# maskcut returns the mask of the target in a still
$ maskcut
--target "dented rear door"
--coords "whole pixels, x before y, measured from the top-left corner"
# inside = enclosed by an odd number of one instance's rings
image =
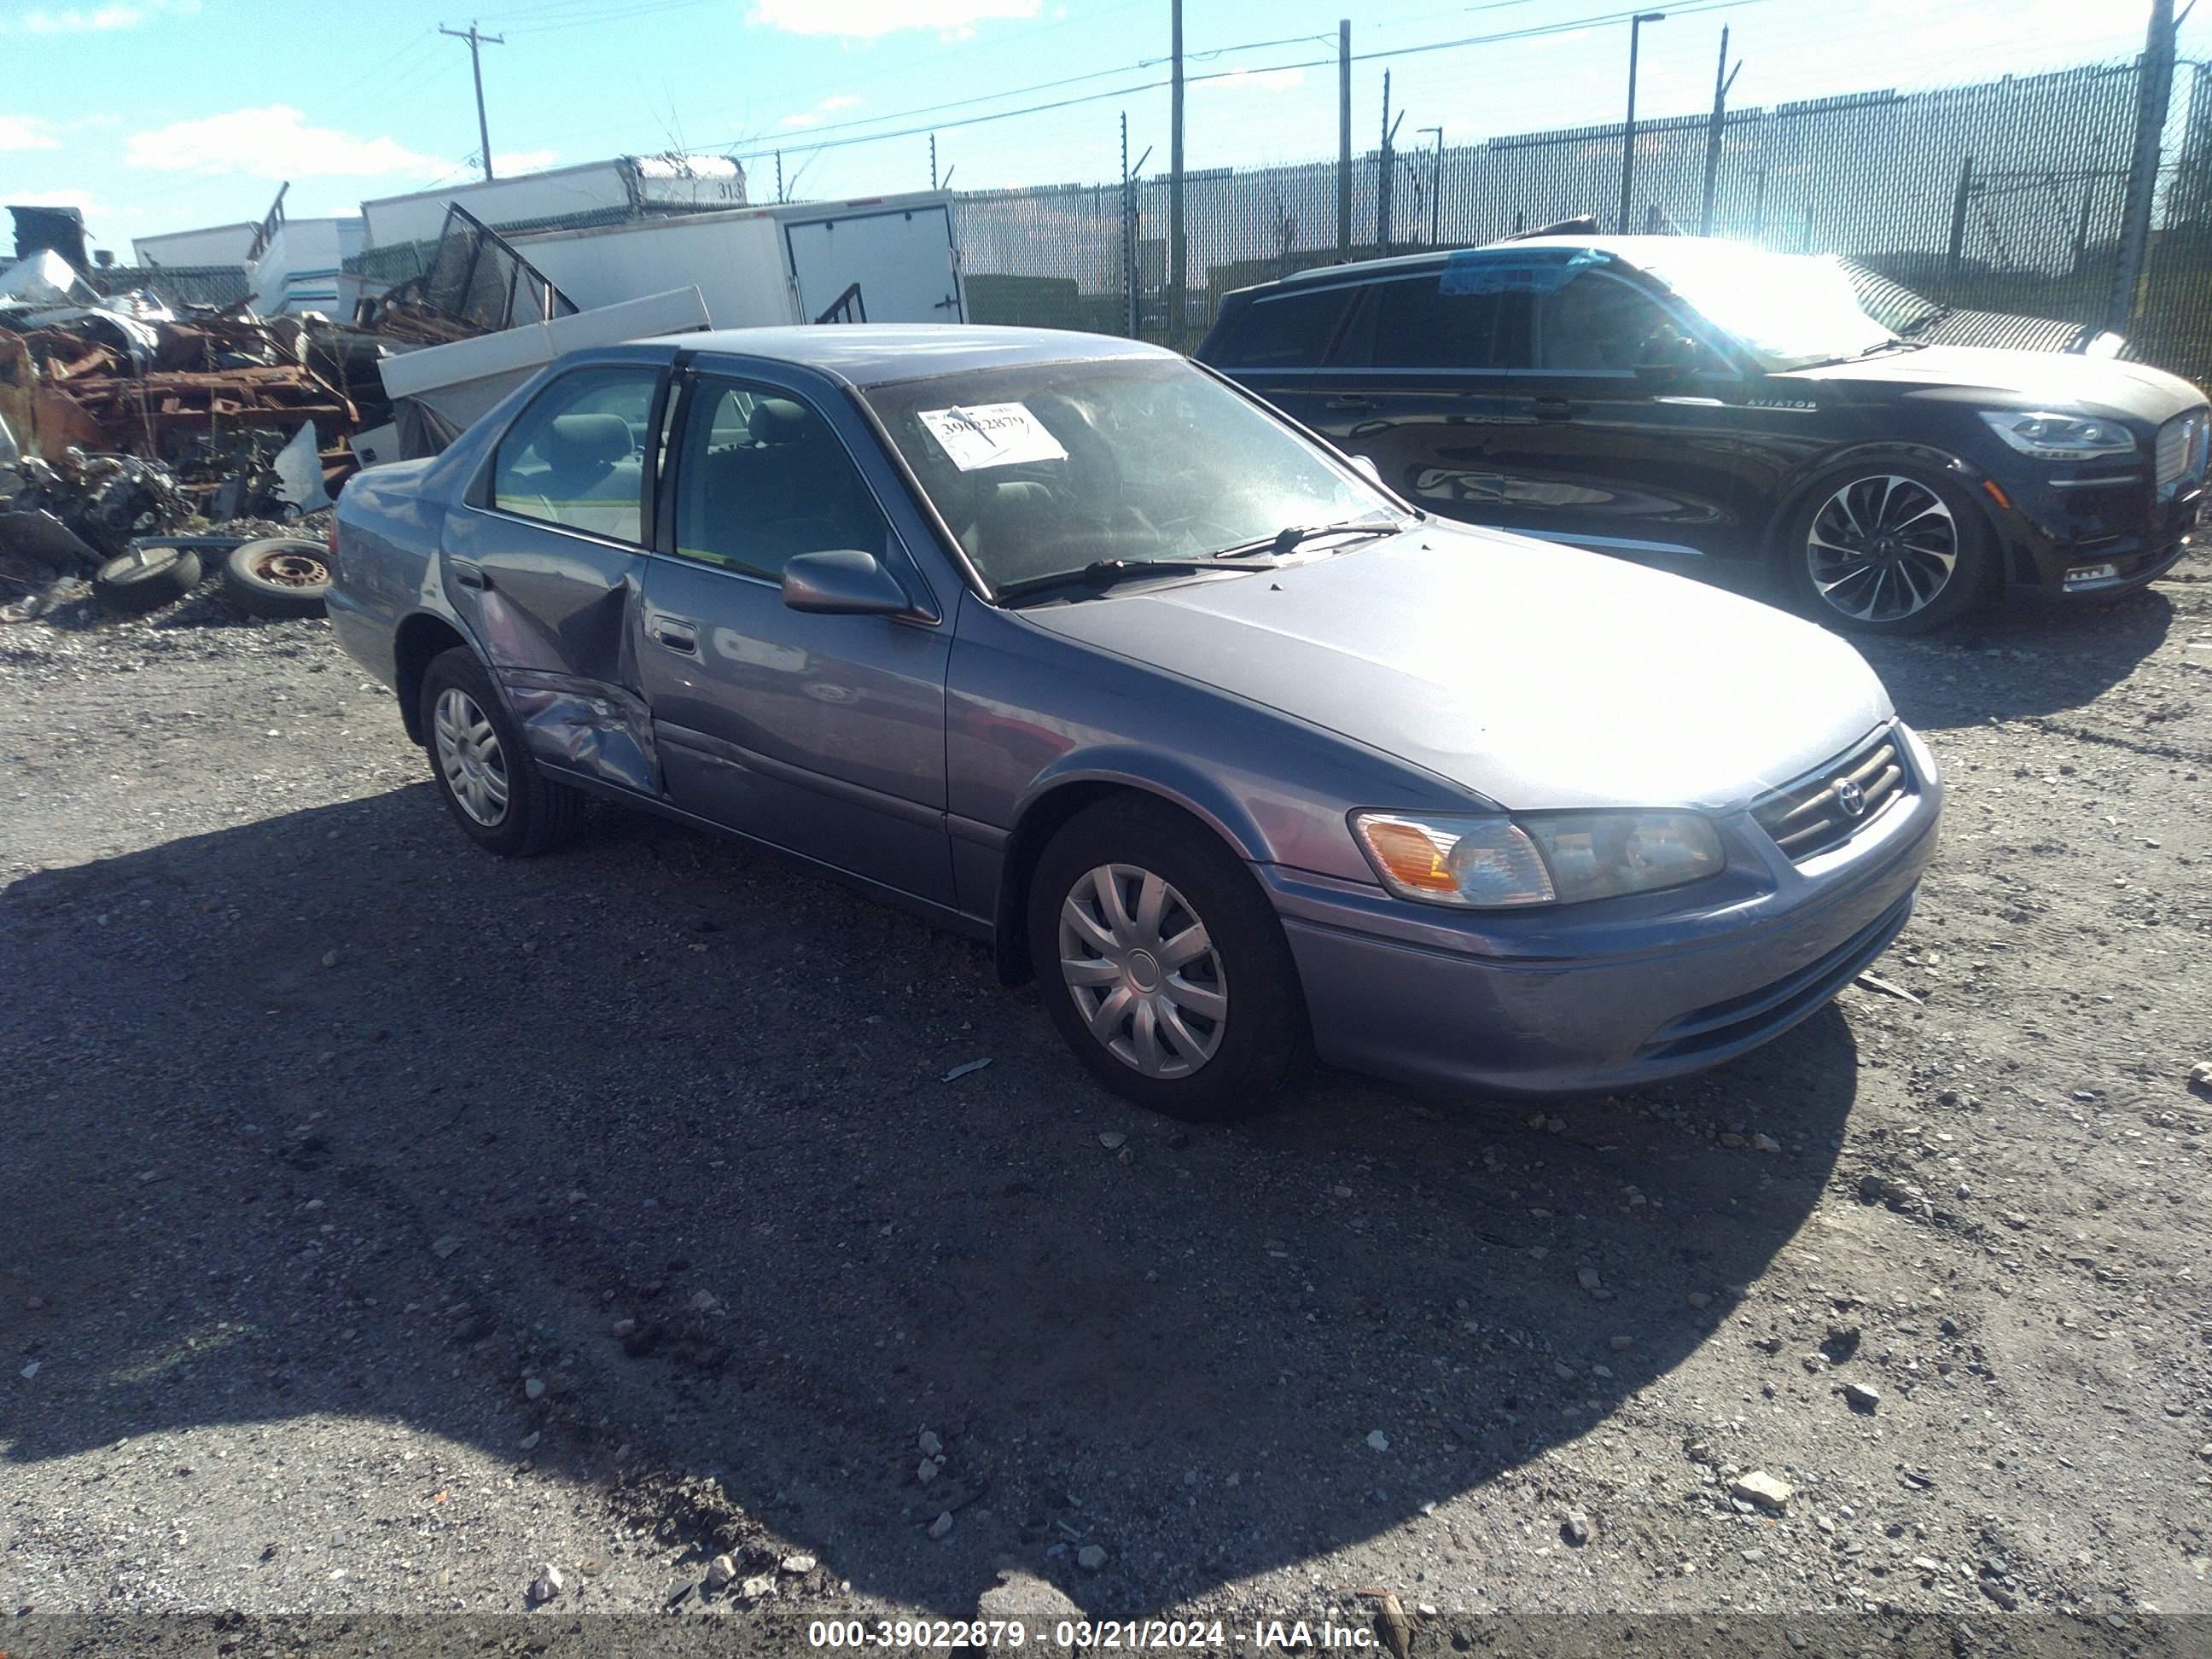
[[[485,651],[534,756],[544,762],[647,793],[659,793],[659,773],[637,668],[635,640],[655,444],[665,396],[667,366],[659,360],[588,363],[551,380],[507,428],[465,509],[447,517],[442,570],[449,597]]]

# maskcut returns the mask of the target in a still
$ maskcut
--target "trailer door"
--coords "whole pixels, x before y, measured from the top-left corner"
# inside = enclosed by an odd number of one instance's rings
[[[948,206],[935,203],[908,208],[872,209],[854,205],[816,217],[784,221],[785,237],[804,319],[810,322],[964,322]]]

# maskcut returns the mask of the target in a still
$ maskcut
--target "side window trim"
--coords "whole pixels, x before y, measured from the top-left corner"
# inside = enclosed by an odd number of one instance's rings
[[[671,392],[672,372],[668,363],[612,362],[580,364],[553,377],[514,416],[491,447],[463,497],[465,503],[475,510],[558,533],[565,533],[605,544],[641,551],[653,550],[655,526],[656,433],[661,411]],[[648,434],[641,473],[639,507],[640,536],[633,540],[555,520],[543,519],[500,506],[496,483],[501,455],[510,437],[546,399],[566,383],[584,375],[640,368],[655,374],[656,386],[649,403]]]

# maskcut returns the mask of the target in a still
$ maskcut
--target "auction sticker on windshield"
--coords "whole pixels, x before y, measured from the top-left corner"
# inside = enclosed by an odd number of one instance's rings
[[[1006,465],[1066,459],[1066,451],[1023,403],[1014,402],[917,411],[918,416],[954,465],[963,471]]]

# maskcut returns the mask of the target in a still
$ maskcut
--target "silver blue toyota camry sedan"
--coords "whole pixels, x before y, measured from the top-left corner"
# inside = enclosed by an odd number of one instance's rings
[[[1305,1055],[1401,1081],[1503,1094],[1611,1090],[1725,1061],[1814,1013],[1899,933],[1936,843],[1941,788],[1934,760],[1850,646],[1783,612],[1670,575],[1424,515],[1322,441],[1205,369],[1142,343],[1048,331],[854,325],[697,333],[580,354],[550,365],[437,456],[362,472],[339,501],[331,616],[344,647],[391,687],[456,824],[487,851],[516,856],[552,847],[596,794],[776,848],[989,942],[1008,983],[1033,976],[1066,1043],[1104,1083],[1149,1108],[1194,1118],[1258,1109]]]

